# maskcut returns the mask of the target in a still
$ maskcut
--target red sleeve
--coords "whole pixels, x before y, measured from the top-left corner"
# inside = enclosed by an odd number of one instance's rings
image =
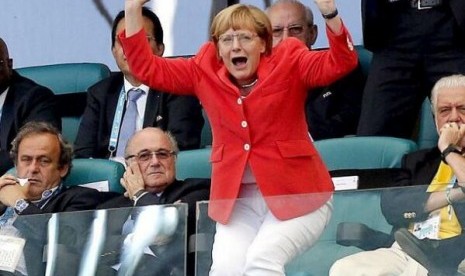
[[[299,55],[299,70],[305,84],[311,88],[319,86],[326,86],[343,77],[356,68],[358,61],[357,53],[354,49],[351,37],[344,25],[342,25],[342,34],[336,35],[327,27],[326,31],[329,43],[329,50],[319,51],[290,51]]]
[[[153,54],[143,29],[142,28],[139,32],[127,38],[124,31],[118,35],[128,62],[130,69],[134,76],[145,84],[154,89],[180,94],[193,94],[194,90],[196,77],[198,78],[198,73],[193,59],[179,58],[164,58]]]

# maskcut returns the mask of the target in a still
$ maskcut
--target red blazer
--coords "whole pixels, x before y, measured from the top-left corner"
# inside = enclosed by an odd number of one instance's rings
[[[296,39],[287,39],[274,48],[270,55],[261,57],[258,69],[258,82],[254,89],[245,99],[241,99],[238,88],[230,81],[228,72],[218,56],[216,46],[211,42],[206,43],[194,57],[189,59],[168,59],[158,57],[152,54],[143,30],[132,36],[126,38],[124,32],[119,36],[131,69],[136,77],[151,87],[164,91],[180,94],[194,93],[200,100],[210,120],[213,136],[211,160],[212,164],[212,181],[209,212],[210,217],[221,223],[227,223],[238,195],[245,166],[249,163],[261,191],[271,212],[279,219],[287,219],[304,215],[318,208],[328,200],[334,188],[329,173],[309,138],[304,111],[305,100],[309,89],[318,86],[326,86],[350,72],[357,64],[357,55],[353,49],[350,36],[344,26],[342,35],[336,36],[327,30],[330,46],[330,51],[309,51],[305,45]]]

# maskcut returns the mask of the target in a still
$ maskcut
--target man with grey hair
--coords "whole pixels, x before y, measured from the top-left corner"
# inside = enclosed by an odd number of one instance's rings
[[[16,169],[16,174],[7,173],[0,177],[0,202],[3,207],[0,212],[0,235],[24,238],[26,242],[24,250],[24,259],[21,259],[16,269],[16,275],[44,275],[45,266],[42,261],[43,247],[47,238],[47,216],[26,218],[25,215],[41,214],[94,209],[100,202],[101,196],[97,190],[77,186],[69,187],[65,186],[62,181],[66,176],[71,168],[72,154],[72,146],[64,140],[59,130],[48,123],[42,122],[29,122],[22,127],[12,143],[11,156],[14,161]],[[72,247],[78,244],[72,237],[78,236],[79,230],[68,227],[60,227],[60,231],[64,229],[72,230],[56,236],[58,240],[69,238],[70,243],[65,244]],[[61,262],[56,271],[62,271]],[[70,263],[66,263],[66,268],[70,269]],[[84,221],[79,222],[85,225]]]
[[[322,87],[311,90],[308,95],[305,107],[307,122],[309,129],[313,139],[317,140],[340,137],[355,134],[360,113],[362,93],[365,80],[360,65],[355,70],[345,77],[327,87]],[[313,20],[313,14],[310,8],[306,6],[297,0],[278,0],[266,10],[268,16],[272,24],[273,46],[275,46],[288,37],[294,37],[305,43],[310,50],[317,39],[318,29]]]
[[[102,204],[97,208],[102,209],[163,204],[188,203],[188,220],[187,231],[188,237],[195,232],[195,213],[197,201],[208,200],[210,192],[210,179],[196,179],[176,180],[176,159],[179,151],[176,140],[172,134],[159,128],[148,127],[138,131],[129,139],[125,149],[126,170],[121,181],[122,186],[126,189],[125,193]],[[171,258],[165,255],[155,258],[149,254],[145,254],[143,260],[136,270],[135,275],[171,275],[184,264],[183,254]],[[108,240],[104,249],[106,253],[121,248],[124,238],[121,232]],[[114,233],[128,225],[125,218],[119,217],[111,220],[108,231]],[[189,260],[187,265],[188,275],[194,275],[194,255],[188,255]],[[107,258],[100,261],[101,265],[112,266],[118,263],[119,259]]]
[[[381,199],[381,209],[388,222],[392,225],[396,242],[391,247],[358,253],[338,260],[332,267],[329,275],[454,275],[459,264],[465,258],[465,239],[462,230],[465,225],[465,159],[463,150],[465,146],[465,75],[452,75],[439,80],[432,89],[432,107],[439,136],[437,147],[418,151],[405,156],[402,161],[402,167],[408,170],[398,183],[401,186],[412,186],[399,189],[390,189],[383,192]]]

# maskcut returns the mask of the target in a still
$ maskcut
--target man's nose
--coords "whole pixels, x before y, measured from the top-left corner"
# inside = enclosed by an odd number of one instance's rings
[[[285,39],[289,37],[290,37],[289,32],[287,28],[284,28],[283,31],[282,39],[284,40]]]
[[[150,160],[150,164],[153,165],[158,165],[160,164],[160,160],[157,157],[155,153],[152,153]]]

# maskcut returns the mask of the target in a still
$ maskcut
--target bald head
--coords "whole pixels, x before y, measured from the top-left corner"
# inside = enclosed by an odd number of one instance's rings
[[[273,46],[275,46],[288,37],[294,37],[302,41],[310,48],[314,43],[317,37],[317,28],[313,21],[313,14],[309,7],[306,6],[297,0],[278,0],[272,5],[266,11],[272,25],[273,33]]]
[[[0,40],[0,58],[4,58],[8,59],[9,57],[8,47],[7,46],[5,42],[1,37]]]
[[[133,166],[134,162],[136,162],[141,172],[144,183],[144,188],[150,192],[162,192],[164,189],[175,181],[176,168],[175,167],[176,155],[178,151],[178,148],[175,140],[171,134],[158,128],[149,127],[136,132],[127,143],[125,155],[127,159],[126,161],[128,166]]]
[[[7,46],[4,40],[0,38],[0,92],[4,91],[10,84],[12,75],[12,59],[9,58],[9,54]]]

